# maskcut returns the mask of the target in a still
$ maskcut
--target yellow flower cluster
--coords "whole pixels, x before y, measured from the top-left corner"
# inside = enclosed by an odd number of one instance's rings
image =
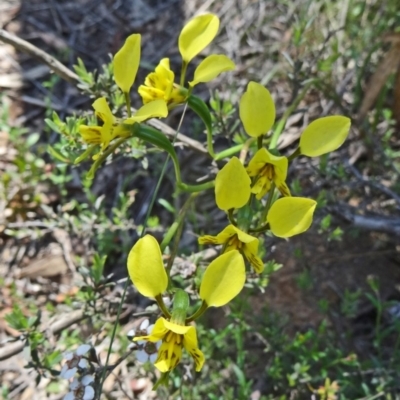
[[[191,60],[210,44],[217,34],[219,26],[219,20],[217,16],[213,14],[204,14],[191,20],[182,30],[179,37],[179,50],[182,57],[182,68],[180,84],[175,83],[175,74],[170,68],[169,58],[162,59],[154,71],[147,76],[144,85],[139,86],[139,93],[142,97],[143,103],[147,103],[156,99],[162,99],[167,103],[169,110],[185,102],[192,88],[199,83],[205,83],[211,81],[223,72],[235,69],[235,65],[226,55],[211,55],[205,58],[198,66],[195,71],[193,79],[189,83],[189,90],[184,87],[185,77],[187,66]]]
[[[311,225],[314,211],[317,204],[314,200],[300,197],[292,197],[286,182],[289,161],[286,157],[276,155],[260,145],[258,149],[245,168],[238,158],[232,157],[218,173],[215,182],[215,191],[216,203],[219,208],[229,213],[231,221],[234,210],[248,207],[251,211],[252,195],[259,201],[268,193],[268,199],[265,205],[265,219],[259,229],[251,229],[252,218],[232,223],[216,236],[205,235],[199,238],[199,244],[218,244],[223,245],[223,253],[237,248],[258,274],[264,270],[264,264],[258,256],[259,241],[257,237],[250,235],[251,231],[261,233],[269,230],[277,237],[287,238],[305,232]],[[240,101],[239,113],[244,129],[249,136],[257,138],[261,137],[269,132],[275,123],[275,106],[271,95],[266,88],[255,82],[250,82]],[[298,153],[312,157],[316,157],[334,150],[341,146],[348,134],[350,127],[350,120],[342,116],[334,116],[318,119],[309,125],[301,135]],[[283,197],[276,199],[275,187]]]
[[[204,356],[198,347],[196,328],[189,322],[198,317],[209,307],[220,307],[231,301],[243,288],[245,281],[245,267],[243,259],[238,251],[234,250],[217,257],[207,268],[203,276],[199,292],[202,304],[193,317],[186,317],[187,304],[183,306],[175,303],[171,315],[166,308],[162,299],[162,295],[168,288],[168,277],[164,267],[160,248],[155,238],[150,235],[146,235],[133,246],[128,257],[128,273],[137,290],[144,296],[155,299],[165,315],[157,320],[151,333],[146,336],[135,337],[135,341],[144,340],[154,342],[162,341],[155,364],[161,372],[167,373],[177,366],[182,356],[182,348],[185,348],[192,357],[195,363],[196,371],[200,371],[204,363]],[[188,296],[182,290],[179,294]]]
[[[128,118],[120,120],[113,115],[104,97],[97,99],[93,104],[96,116],[103,122],[103,126],[94,126],[80,125],[79,131],[84,141],[89,144],[95,146],[100,145],[100,153],[93,156],[94,160],[109,146],[110,142],[117,138],[129,137],[132,133],[128,126],[157,117],[161,118],[168,116],[168,111],[181,104],[185,103],[193,87],[200,83],[209,82],[223,72],[235,69],[235,64],[227,56],[214,54],[207,57],[199,64],[195,71],[193,78],[185,88],[185,76],[188,63],[206,47],[210,44],[217,34],[219,26],[219,18],[213,14],[204,14],[189,21],[182,30],[179,39],[179,48],[182,58],[182,71],[180,84],[175,83],[175,74],[170,68],[169,58],[162,59],[154,71],[147,76],[143,85],[140,85],[138,90],[144,104],[133,116],[131,115],[129,94],[136,77],[140,63],[141,51],[141,34],[133,34],[128,37],[122,47],[115,55],[113,60],[114,78],[117,85],[124,94],[127,102],[128,110]]]
[[[275,124],[276,111],[272,96],[266,88],[255,82],[250,82],[239,103],[239,115],[245,131],[251,138],[257,138],[258,149],[246,165],[236,157],[232,157],[217,174],[215,181],[215,197],[217,206],[228,214],[229,223],[217,236],[206,235],[199,238],[199,244],[222,245],[221,255],[209,264],[202,278],[198,294],[202,304],[193,315],[187,316],[189,301],[187,293],[180,289],[173,288],[163,264],[161,249],[154,237],[147,235],[137,241],[130,252],[128,259],[128,271],[133,284],[142,295],[155,299],[162,313],[148,335],[136,337],[135,341],[161,342],[154,365],[166,376],[179,364],[183,348],[193,357],[196,371],[200,371],[206,359],[198,346],[196,329],[192,323],[210,307],[221,307],[236,297],[245,285],[247,261],[258,274],[264,270],[264,264],[259,255],[259,235],[269,231],[277,237],[287,238],[305,231],[310,227],[317,203],[311,199],[291,196],[290,190],[286,182],[290,158],[279,155],[277,150],[263,147],[263,137],[269,133]],[[94,158],[107,157],[106,150],[114,139],[119,138],[123,140],[138,133],[137,125],[153,117],[166,117],[170,109],[193,99],[192,90],[199,83],[209,82],[223,72],[234,69],[235,65],[226,55],[212,54],[203,59],[195,70],[192,80],[186,82],[187,65],[215,38],[219,28],[219,18],[212,14],[205,14],[194,18],[185,25],[180,34],[178,44],[182,60],[182,69],[179,84],[175,82],[175,73],[171,70],[169,58],[163,58],[138,89],[144,105],[132,116],[130,106],[130,92],[140,64],[141,36],[137,34],[130,35],[113,59],[115,82],[124,95],[127,106],[127,117],[123,119],[115,118],[104,96],[93,103],[96,117],[103,122],[101,126],[80,125],[79,131],[83,140],[93,147],[100,146],[99,152]],[[350,119],[340,116],[333,116],[318,119],[310,124],[301,135],[299,147],[294,154],[315,157],[336,150],[344,141],[350,129]],[[207,106],[200,100],[197,111],[207,126],[209,151],[213,157],[211,118]],[[157,131],[142,137],[173,155],[175,150],[170,142]],[[165,306],[162,295],[168,291],[175,294],[172,311]],[[172,157],[179,174],[179,162]]]

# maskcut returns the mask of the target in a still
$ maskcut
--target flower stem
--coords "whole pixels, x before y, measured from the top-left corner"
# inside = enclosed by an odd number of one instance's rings
[[[130,138],[130,136],[126,137],[120,138],[116,141],[105,151],[101,154],[93,164],[86,176],[89,179],[93,179],[96,171],[98,168],[106,158],[118,148],[122,143]]]
[[[273,197],[274,197],[275,188],[275,184],[276,183],[272,182],[270,190],[268,195],[267,202],[262,214],[260,221],[260,223],[257,229],[260,229],[262,226],[267,217],[268,212],[271,206]]]
[[[214,153],[214,154],[213,158],[216,160],[220,160],[224,158],[229,157],[236,153],[237,153],[242,150],[242,149],[246,144],[246,143],[244,144],[240,144],[232,147],[221,152],[217,154]]]
[[[235,226],[237,226],[237,223],[234,218],[233,213],[233,209],[229,209],[228,212],[228,218],[231,224]]]
[[[204,301],[203,301],[199,309],[191,316],[187,318],[186,319],[185,323],[186,325],[191,322],[197,319],[207,310],[208,306],[206,302]]]
[[[263,134],[257,137],[257,146],[259,150],[263,147],[263,140],[264,136]]]
[[[131,107],[130,94],[128,92],[124,92],[125,101],[127,109],[127,114],[129,119],[132,115]]]
[[[301,151],[299,147],[289,156],[288,157],[288,162],[291,162],[294,158],[298,157],[301,153]]]
[[[168,310],[164,302],[163,301],[161,294],[160,294],[156,296],[155,299],[159,307],[166,318],[168,319],[172,316],[171,315]]]
[[[199,193],[192,193],[188,198],[180,211],[177,219],[171,226],[168,230],[160,246],[162,253],[171,241],[174,236],[174,240],[171,253],[167,263],[166,270],[168,277],[168,287],[167,291],[171,289],[170,271],[172,267],[172,265],[177,253],[179,244],[183,229],[185,218],[188,211],[192,203]]]
[[[177,187],[181,190],[186,192],[195,193],[209,189],[213,188],[215,184],[214,180],[200,184],[196,185],[189,185],[182,182],[177,182]]]
[[[185,78],[187,70],[187,68],[188,64],[184,61],[182,61],[182,65],[180,81],[180,86],[185,86]]]

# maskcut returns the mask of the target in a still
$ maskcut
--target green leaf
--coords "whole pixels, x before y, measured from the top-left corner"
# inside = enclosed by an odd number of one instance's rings
[[[58,350],[55,351],[49,354],[46,354],[43,360],[43,362],[47,368],[51,368],[56,364],[57,364],[62,361],[63,357],[62,353]]]
[[[38,133],[33,133],[27,137],[26,142],[25,142],[27,147],[29,148],[35,144],[37,143],[40,138],[40,134]]]
[[[49,128],[55,132],[60,133],[61,133],[59,127],[59,126],[50,119],[46,117],[45,122],[49,127]]]
[[[211,114],[208,107],[204,101],[200,98],[196,96],[192,95],[188,98],[188,105],[201,119],[205,125],[207,130],[207,141],[208,151],[213,158],[215,155],[213,148],[212,135],[212,119]]]
[[[29,327],[28,320],[24,315],[18,305],[14,305],[13,308],[12,312],[6,315],[5,314],[5,319],[8,324],[14,329],[19,330],[27,330]]]
[[[91,272],[92,277],[95,284],[95,285],[99,285],[102,279],[103,275],[104,267],[107,257],[106,255],[102,256],[101,256],[96,253],[94,256],[93,265]]]
[[[177,182],[180,183],[181,181],[180,170],[178,158],[174,148],[172,144],[168,138],[164,134],[157,130],[153,128],[146,125],[142,124],[135,123],[132,128],[133,134],[134,136],[154,145],[155,146],[166,151],[170,156],[174,164],[176,175]]]
[[[50,145],[48,145],[47,148],[48,153],[54,158],[64,163],[70,164],[70,160],[64,156]]]
[[[211,132],[212,132],[212,121],[211,114],[208,107],[204,101],[200,98],[196,96],[192,95],[188,98],[188,105],[202,120],[206,126],[207,130]]]
[[[90,156],[93,151],[97,146],[97,144],[95,144],[90,146],[83,152],[83,153],[74,160],[74,165],[75,165],[81,162]]]

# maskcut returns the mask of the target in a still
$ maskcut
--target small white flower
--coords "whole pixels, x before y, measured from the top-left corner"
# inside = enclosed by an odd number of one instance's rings
[[[94,398],[95,392],[91,384],[94,380],[93,376],[86,375],[79,380],[75,377],[70,386],[70,392],[66,394],[63,400],[93,400]]]
[[[161,341],[154,343],[144,340],[134,341],[138,347],[136,354],[137,361],[144,363],[149,361],[153,364],[157,358],[158,354],[158,350],[160,347],[162,342]],[[138,330],[133,329],[129,331],[127,335],[130,340],[133,340],[134,337],[142,336],[146,336],[150,334],[153,329],[154,324],[150,325],[149,320],[145,318],[140,325]]]
[[[78,347],[77,351],[64,354],[64,358],[66,361],[60,373],[60,377],[65,379],[69,379],[74,377],[79,368],[84,369],[88,366],[87,360],[82,357],[84,355],[90,350],[91,346],[86,344]]]
[[[397,303],[388,308],[387,310],[389,314],[392,318],[393,320],[400,319],[400,302],[397,302]]]

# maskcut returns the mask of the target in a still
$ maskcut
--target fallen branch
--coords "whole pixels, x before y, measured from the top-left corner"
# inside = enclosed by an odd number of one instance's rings
[[[0,40],[11,45],[17,49],[21,51],[29,54],[40,61],[48,66],[52,71],[58,75],[63,79],[75,85],[80,83],[79,77],[75,73],[65,66],[55,58],[50,55],[32,44],[10,33],[3,29],[0,29]]]
[[[46,331],[51,334],[56,334],[68,327],[88,317],[83,310],[77,310],[65,315],[61,318],[55,321],[49,328],[42,324],[40,328],[41,331],[46,332]],[[7,345],[0,349],[0,361],[7,359],[18,353],[22,351],[25,345],[26,341],[21,339],[13,343]]]
[[[384,217],[377,215],[370,215],[366,216],[360,215],[355,214],[348,206],[344,207],[339,206],[335,207],[330,207],[330,210],[335,214],[351,224],[355,227],[371,231],[376,231],[383,232],[400,236],[400,217],[399,219]]]

